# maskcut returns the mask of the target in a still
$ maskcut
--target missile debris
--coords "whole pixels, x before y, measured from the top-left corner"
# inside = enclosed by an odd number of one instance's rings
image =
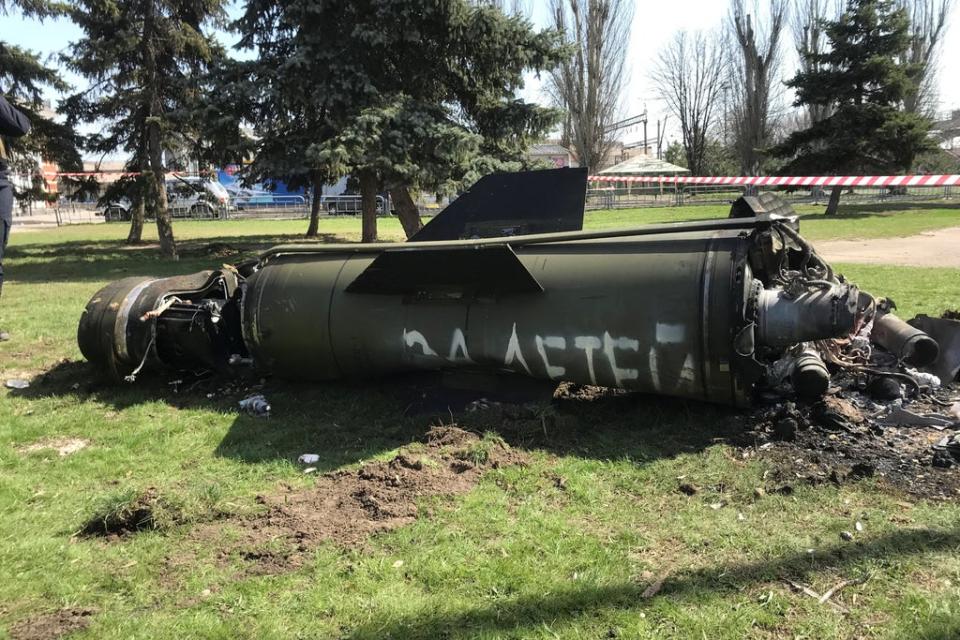
[[[585,170],[538,172],[536,184],[553,193],[551,212],[546,216],[519,176],[484,178],[424,227],[423,238],[404,243],[275,246],[253,263],[174,278],[127,278],[104,287],[88,304],[79,324],[78,341],[84,356],[120,381],[141,367],[230,371],[241,364],[282,378],[307,381],[367,378],[427,370],[461,369],[612,387],[740,406],[750,405],[760,390],[789,376],[801,396],[823,395],[830,382],[828,367],[846,365],[839,343],[857,335],[876,315],[874,299],[837,275],[798,231],[795,217],[771,214],[603,231],[569,231],[582,223]],[[539,212],[533,225],[518,218],[518,201]],[[769,368],[786,358],[788,374],[780,364],[776,381],[768,381]],[[784,209],[764,197],[764,208]],[[750,203],[736,205],[740,216]]]

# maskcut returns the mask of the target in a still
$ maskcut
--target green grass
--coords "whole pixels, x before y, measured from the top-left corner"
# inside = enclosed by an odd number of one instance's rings
[[[870,204],[841,205],[837,215],[828,217],[823,214],[824,206],[799,205],[794,208],[800,217],[800,228],[805,237],[814,241],[844,239],[903,237],[942,228],[960,226],[960,203],[897,203],[886,207]],[[629,209],[587,213],[584,228],[610,228],[625,227],[641,224],[701,220],[727,217],[730,205],[704,205],[698,206]]]
[[[201,544],[190,534],[199,523],[258,510],[256,495],[311,482],[293,461],[304,451],[318,452],[321,472],[387,456],[427,430],[426,419],[401,417],[405,401],[387,385],[267,385],[274,414],[268,421],[237,414],[232,395],[174,394],[159,378],[124,387],[99,386],[80,358],[75,342],[76,320],[89,297],[106,282],[125,275],[191,272],[294,238],[304,222],[177,222],[186,257],[174,264],[157,261],[152,248],[125,249],[117,240],[126,230],[111,224],[14,235],[0,317],[16,339],[0,345],[0,378],[34,376],[32,389],[19,395],[0,389],[0,629],[32,615],[65,607],[95,608],[92,626],[78,638],[271,638],[276,637],[639,638],[955,638],[960,630],[960,506],[919,501],[913,507],[870,482],[798,488],[792,496],[754,497],[753,488],[765,485],[763,463],[739,460],[715,437],[731,433],[733,413],[721,408],[653,398],[565,409],[577,419],[532,435],[511,433],[508,426],[485,416],[462,417],[472,429],[487,434],[470,454],[479,462],[498,437],[533,456],[528,466],[494,470],[467,496],[431,500],[415,523],[349,550],[323,545],[297,570],[270,576],[251,575],[240,558],[220,559],[218,541]],[[874,293],[891,295],[907,314],[960,307],[957,270],[838,265],[838,269]],[[118,517],[144,493],[161,497],[166,508],[155,526],[118,542],[76,535],[92,519]],[[849,614],[787,590],[780,579],[790,578],[822,592],[842,579],[870,574],[868,583],[843,591]],[[20,447],[55,436],[87,438],[90,446],[65,458],[49,450],[23,453]],[[324,221],[323,234],[356,238],[356,220]],[[653,222],[661,216],[695,217],[703,208],[641,212],[632,221]],[[670,573],[660,595],[643,599],[646,587],[660,574]],[[838,538],[857,519],[866,527],[852,544]],[[705,489],[689,498],[676,490],[680,478]],[[221,241],[236,248],[211,256],[206,246]],[[922,221],[931,211],[902,213]],[[605,213],[588,218],[594,227]]]

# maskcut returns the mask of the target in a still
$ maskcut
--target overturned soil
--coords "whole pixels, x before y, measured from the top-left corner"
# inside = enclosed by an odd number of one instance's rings
[[[913,236],[894,238],[820,241],[816,243],[816,251],[830,263],[854,263],[933,267],[960,267],[960,255],[955,248],[960,245],[960,226],[921,233]]]
[[[12,640],[53,640],[83,629],[89,625],[94,611],[89,609],[74,609],[70,608],[37,615],[14,623],[9,629],[9,633]]]
[[[239,542],[223,552],[226,557],[238,556],[254,564],[253,573],[274,573],[296,567],[302,562],[303,554],[326,540],[348,548],[362,545],[371,535],[403,526],[414,521],[419,515],[418,503],[425,498],[463,494],[475,486],[486,470],[526,463],[526,454],[512,449],[498,439],[482,439],[477,435],[454,426],[437,426],[429,431],[423,441],[406,447],[391,460],[370,462],[355,470],[342,470],[319,476],[314,485],[307,489],[286,489],[276,494],[258,496],[257,501],[267,508],[264,513],[234,521],[240,528]],[[220,525],[198,528],[198,536],[222,539]]]

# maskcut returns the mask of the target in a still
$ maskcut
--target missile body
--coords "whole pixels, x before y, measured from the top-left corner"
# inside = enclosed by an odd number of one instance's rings
[[[749,404],[767,365],[807,341],[848,336],[860,314],[858,289],[838,279],[799,236],[788,219],[759,217],[642,227],[623,231],[555,233],[502,238],[394,244],[281,246],[266,252],[255,265],[162,280],[128,279],[108,286],[91,299],[81,320],[78,340],[85,356],[118,378],[134,376],[144,365],[181,369],[227,369],[243,362],[285,379],[312,381],[367,378],[413,371],[459,368],[520,374],[540,379],[600,385],[741,406]]]

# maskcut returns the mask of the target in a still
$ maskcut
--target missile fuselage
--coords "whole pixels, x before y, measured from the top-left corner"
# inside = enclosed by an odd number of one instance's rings
[[[742,406],[749,403],[766,364],[806,341],[840,337],[852,332],[858,312],[857,288],[834,278],[825,265],[816,265],[823,277],[796,274],[801,266],[809,271],[810,251],[785,219],[743,218],[600,232],[571,232],[488,239],[365,245],[290,245],[273,248],[250,267],[161,280],[130,279],[108,286],[89,303],[80,324],[79,341],[84,355],[120,379],[145,366],[188,369],[250,365],[281,378],[308,381],[368,378],[422,370],[465,369],[518,374],[545,380],[592,384]]]

